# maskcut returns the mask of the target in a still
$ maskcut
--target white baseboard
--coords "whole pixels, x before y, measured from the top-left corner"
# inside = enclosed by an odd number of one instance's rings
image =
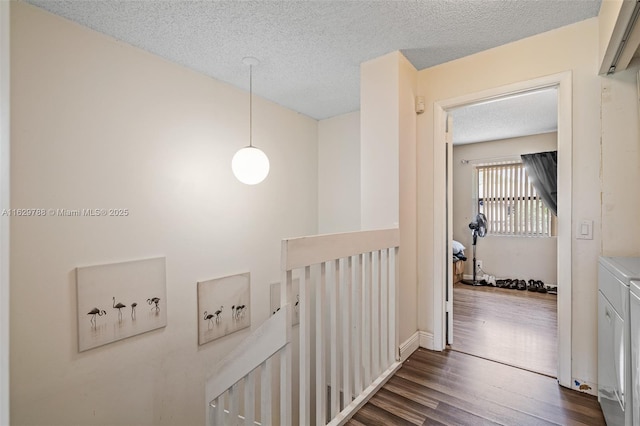
[[[432,333],[425,332],[423,331],[419,331],[419,346],[426,349],[433,350],[434,350],[434,337]]]
[[[412,336],[400,345],[400,362],[404,362],[410,355],[420,347],[420,342],[419,331],[416,331]]]

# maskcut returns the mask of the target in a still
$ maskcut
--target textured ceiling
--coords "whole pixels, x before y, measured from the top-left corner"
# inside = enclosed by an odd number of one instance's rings
[[[454,145],[488,141],[552,132],[557,130],[557,88],[552,88],[517,95],[468,106],[452,111],[453,119],[453,141]]]
[[[254,93],[313,118],[322,119],[359,109],[359,63],[399,49],[419,70],[598,15],[601,0],[436,0],[414,1],[196,1],[168,0],[164,1],[76,0],[26,0],[32,4],[128,43],[248,91],[248,71],[241,61],[244,56],[254,56],[262,62],[254,71]]]

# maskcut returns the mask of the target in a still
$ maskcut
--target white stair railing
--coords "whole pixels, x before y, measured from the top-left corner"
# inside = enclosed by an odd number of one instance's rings
[[[249,425],[260,424],[256,422],[255,409],[256,403],[259,407],[259,417],[261,424],[268,425],[273,423],[272,378],[274,374],[274,359],[290,344],[291,328],[287,323],[287,314],[291,309],[286,306],[265,322],[248,337],[217,365],[214,373],[206,383],[207,425],[235,425],[242,424]],[[260,399],[256,401],[256,387],[259,383]],[[241,404],[243,413],[242,417],[240,414]]]
[[[282,242],[282,274],[281,309],[222,361],[207,383],[208,425],[239,424],[258,424],[253,408],[258,407],[260,424],[301,425],[342,425],[399,369],[398,336],[396,329],[399,235],[398,229],[388,229],[287,239]],[[293,280],[299,281],[299,294],[293,295]],[[294,319],[299,320],[299,327],[293,326]],[[256,390],[260,391],[260,398],[255,398]],[[296,395],[296,406],[291,395]]]

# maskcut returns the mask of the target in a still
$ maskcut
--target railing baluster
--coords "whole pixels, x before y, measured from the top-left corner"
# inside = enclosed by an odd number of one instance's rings
[[[376,251],[372,253],[372,267],[373,271],[372,286],[372,305],[371,309],[372,317],[372,330],[371,334],[372,338],[372,373],[374,378],[380,374],[380,251]]]
[[[352,292],[353,296],[352,303],[353,303],[352,310],[353,334],[354,346],[353,362],[354,372],[354,394],[359,395],[363,389],[361,376],[362,367],[363,363],[361,353],[362,331],[362,256],[359,254],[352,257],[354,261],[352,267]]]
[[[310,376],[311,366],[310,362],[311,354],[311,348],[310,341],[311,337],[310,328],[310,300],[309,293],[310,271],[310,266],[306,266],[300,279],[299,290],[300,303],[299,301],[299,317],[300,321],[299,330],[300,349],[299,356],[299,364],[300,368],[299,375],[299,425],[310,425],[310,403],[311,383]]]
[[[330,278],[327,282],[329,292],[330,326],[330,376],[331,383],[330,404],[330,418],[333,418],[339,412],[338,395],[339,391],[338,378],[338,363],[337,312],[338,297],[337,296],[337,285],[339,269],[338,261],[331,261]]]
[[[293,361],[291,344],[287,344],[280,352],[280,424],[286,426],[290,426],[292,421],[292,415],[291,411],[292,403],[292,370],[291,366]],[[281,289],[281,308],[286,306],[287,324],[286,331],[290,337],[292,326],[292,311],[291,306],[292,296],[292,270],[283,271]]]
[[[268,358],[261,366],[261,407],[260,405],[261,413],[261,424],[264,426],[272,425],[272,406],[271,391],[272,359]]]
[[[245,377],[244,386],[244,408],[245,426],[253,426],[255,419],[255,376],[256,372],[254,370]]]
[[[386,369],[390,363],[388,355],[388,348],[389,344],[388,335],[388,250],[384,249],[381,252],[381,260],[380,264],[381,268],[380,279],[380,291],[381,295],[380,306],[381,318],[380,316],[381,326],[381,345],[380,352],[382,371]]]
[[[324,341],[324,317],[323,313],[326,285],[326,264],[322,263],[320,269],[320,278],[317,282],[316,287],[316,316],[315,320],[316,326],[316,414],[316,425],[326,425],[326,392],[325,351],[326,345]]]
[[[239,421],[239,399],[238,382],[230,388],[228,392],[229,402],[229,420],[228,424],[237,425]]]
[[[389,358],[391,362],[399,360],[399,350],[396,332],[396,311],[397,295],[396,291],[397,270],[396,266],[397,256],[397,248],[389,248],[389,270],[388,274],[389,280],[389,322],[388,326],[389,328],[389,336],[390,342],[388,350],[389,350]]]
[[[343,407],[346,407],[351,401],[351,370],[350,366],[351,360],[351,352],[350,348],[351,344],[351,317],[350,313],[351,301],[351,278],[352,258],[341,259],[342,264],[341,273],[341,289],[340,293],[341,299],[341,309],[343,322],[341,327],[343,342],[342,346],[343,358],[342,364],[343,374],[342,386],[343,394]]]
[[[364,254],[364,287],[363,292],[364,296],[363,305],[363,338],[362,345],[364,377],[364,387],[366,388],[371,381],[371,309],[371,305],[372,259],[372,255],[370,252]]]
[[[210,419],[211,420],[211,424],[216,425],[220,425],[224,424],[224,393],[217,398],[213,402],[215,408],[211,406],[210,412],[212,415]]]

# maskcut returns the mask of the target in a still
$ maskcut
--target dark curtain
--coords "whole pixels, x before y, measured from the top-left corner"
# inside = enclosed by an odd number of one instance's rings
[[[553,214],[557,216],[557,151],[551,151],[538,153],[521,155],[522,160],[531,183],[547,207]]]

